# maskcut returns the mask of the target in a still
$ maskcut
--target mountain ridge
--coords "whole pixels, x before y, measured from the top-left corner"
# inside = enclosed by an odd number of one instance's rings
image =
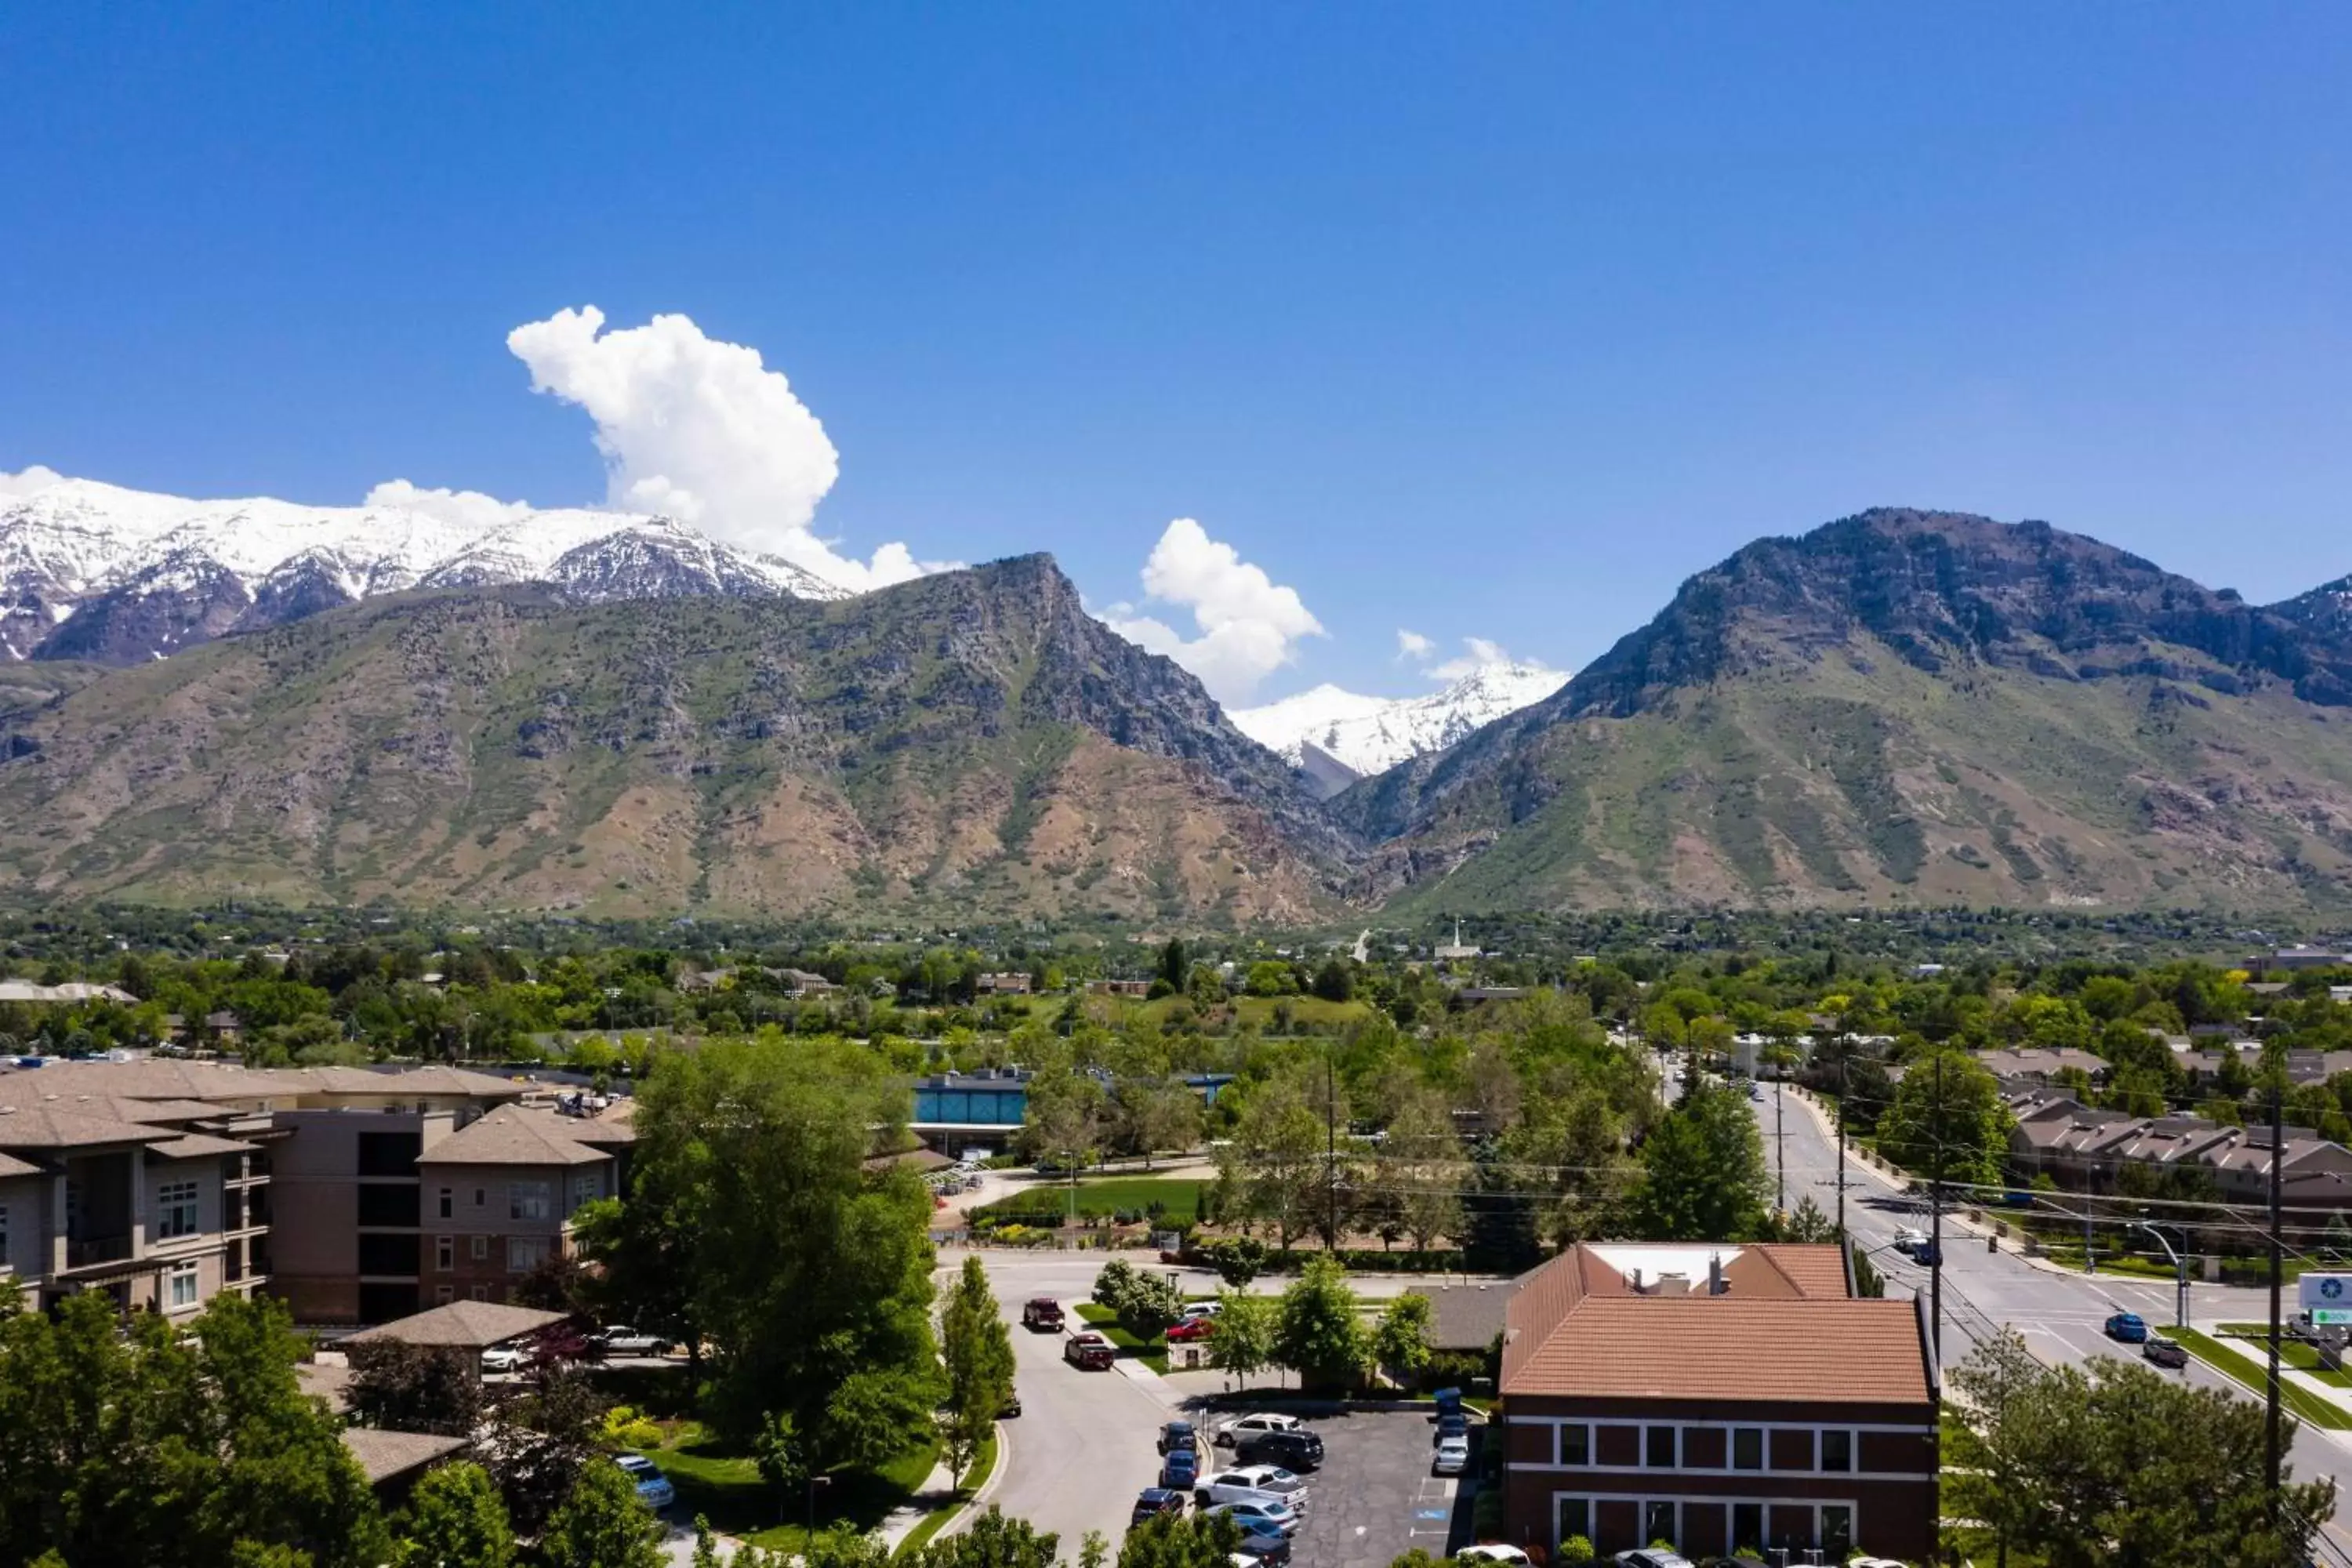
[[[646,599],[584,605],[538,584],[415,591],[374,599],[112,673],[0,717],[0,887],[172,901],[222,890],[302,902],[370,898],[596,910],[946,911],[977,901],[1009,911],[1306,920],[1328,906],[1345,847],[1277,759],[1234,729],[1192,676],[1100,626],[1050,557],[1032,555],[923,578],[845,601]]]
[[[223,635],[285,623],[337,605],[412,588],[546,582],[585,600],[704,595],[844,598],[850,592],[787,562],[723,545],[675,519],[587,509],[533,510],[439,502],[320,508],[267,498],[201,501],[63,478],[0,500],[0,660],[71,658],[119,665],[165,656]]]
[[[1306,773],[1320,793],[1329,795],[1412,758],[1444,750],[1484,724],[1547,697],[1569,679],[1565,674],[1528,661],[1501,660],[1480,664],[1435,692],[1395,700],[1363,696],[1327,683],[1278,701],[1231,713],[1235,725]]]

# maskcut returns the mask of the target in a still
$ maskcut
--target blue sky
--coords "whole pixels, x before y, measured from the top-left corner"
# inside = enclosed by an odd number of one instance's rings
[[[859,557],[893,540],[927,560],[1053,550],[1097,605],[1141,600],[1143,562],[1180,516],[1295,593],[1323,635],[1280,634],[1261,700],[1323,679],[1395,692],[1427,684],[1395,655],[1400,626],[1451,650],[1469,636],[1570,668],[1646,618],[1685,577],[1747,541],[1886,502],[2047,518],[2264,600],[2352,570],[2345,499],[2352,484],[2352,9],[2344,6],[1290,5],[615,6],[112,5],[0,11],[0,158],[11,221],[0,252],[0,469],[34,464],[145,489],[350,502],[394,477],[552,505],[603,501],[607,481],[582,409],[531,393],[509,331],[592,303],[618,329],[673,311],[785,373],[840,455],[814,528]],[[1188,605],[1139,610],[1192,637]]]

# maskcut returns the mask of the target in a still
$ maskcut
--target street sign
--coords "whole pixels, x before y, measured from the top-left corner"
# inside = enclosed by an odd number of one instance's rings
[[[2305,1273],[2298,1280],[2299,1303],[2314,1326],[2352,1326],[2352,1275],[2338,1273]]]

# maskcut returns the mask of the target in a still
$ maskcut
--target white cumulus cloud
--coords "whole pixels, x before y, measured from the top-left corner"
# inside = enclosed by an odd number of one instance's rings
[[[605,331],[604,312],[591,305],[515,328],[507,346],[531,372],[533,389],[581,406],[595,423],[595,443],[607,462],[609,503],[625,510],[671,516],[736,547],[775,555],[842,585],[862,591],[908,579],[945,564],[919,563],[904,544],[885,544],[865,562],[843,555],[811,529],[816,507],[839,477],[838,454],[819,420],[795,395],[783,373],[765,366],[757,349],[711,339],[685,314],[655,315],[645,326]]]
[[[1434,649],[1424,649],[1424,673],[1434,679],[1446,681],[1457,680],[1483,669],[1502,667],[1515,667],[1539,671],[1547,668],[1538,660],[1516,658],[1497,642],[1483,637],[1466,637],[1461,640],[1464,652],[1453,658],[1434,663],[1426,662],[1426,656]]]
[[[1140,577],[1147,599],[1190,611],[1198,635],[1188,637],[1157,617],[1135,614],[1131,606],[1115,605],[1104,618],[1114,630],[1149,650],[1170,657],[1193,673],[1222,704],[1246,700],[1265,677],[1293,659],[1298,640],[1325,631],[1294,588],[1276,584],[1262,568],[1242,560],[1232,545],[1211,538],[1196,520],[1181,517],[1169,524],[1146,562]]]
[[[34,464],[16,473],[0,470],[0,498],[20,499],[27,498],[63,481],[65,476],[43,465]]]
[[[1400,628],[1396,633],[1400,658],[1416,661],[1425,661],[1433,652],[1435,646],[1432,638],[1414,631]]]
[[[396,508],[416,511],[444,522],[471,531],[485,531],[529,518],[533,509],[525,501],[506,502],[478,491],[419,487],[403,479],[376,484],[368,492],[362,504],[372,508]]]

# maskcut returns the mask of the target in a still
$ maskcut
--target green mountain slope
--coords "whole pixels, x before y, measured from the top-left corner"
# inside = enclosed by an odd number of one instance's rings
[[[835,605],[787,600],[656,600],[575,608],[537,589],[509,589],[383,599],[103,677],[54,700],[0,718],[0,890],[177,900],[234,893],[299,901],[389,897],[414,903],[624,911],[1107,913],[1300,920],[1323,907],[1341,842],[1274,757],[1238,734],[1191,677],[1095,624],[1050,559],[1029,557],[923,580]]]
[[[2336,642],[2079,535],[1947,513],[1863,513],[1796,540],[1763,540],[1686,584],[1670,606],[1546,702],[1481,731],[1454,751],[1360,784],[1333,804],[1340,817],[1381,847],[1361,863],[1351,890],[1411,911],[1675,904],[1817,905],[1889,901],[2281,908],[2352,904],[2352,709]]]

